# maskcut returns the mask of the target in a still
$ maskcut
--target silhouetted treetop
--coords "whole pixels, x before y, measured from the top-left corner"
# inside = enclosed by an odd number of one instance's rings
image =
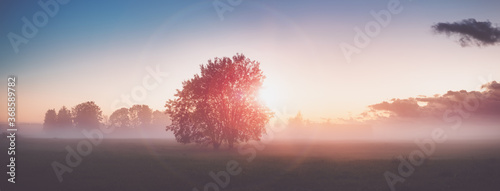
[[[157,110],[155,110],[152,115],[152,126],[157,127],[162,127],[162,128],[169,123],[170,119],[168,115],[164,112]]]
[[[102,116],[102,112],[99,106],[97,106],[93,101],[90,101],[79,104],[72,109],[73,119],[76,127],[79,128],[95,128],[99,127],[100,123],[103,118]]]
[[[44,130],[54,130],[56,126],[57,122],[57,115],[55,109],[49,109],[45,114],[44,122],[43,126]]]
[[[146,105],[133,105],[129,110],[129,114],[132,128],[136,128],[139,127],[143,128],[152,126],[151,125],[152,117],[152,109],[148,108],[150,107]]]
[[[112,113],[109,119],[110,126],[120,128],[129,128],[131,124],[129,114],[129,109],[125,108],[121,108],[119,109],[118,109]]]
[[[71,111],[64,106],[58,111],[57,118],[57,126],[59,126],[61,128],[68,128],[73,127],[73,122],[72,118]]]

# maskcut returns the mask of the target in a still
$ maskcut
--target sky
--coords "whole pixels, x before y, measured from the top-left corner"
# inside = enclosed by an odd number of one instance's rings
[[[269,107],[277,110],[285,108],[292,113],[301,112],[305,118],[319,121],[324,118],[344,118],[364,112],[371,105],[396,98],[402,99],[424,95],[444,94],[449,90],[475,90],[485,82],[479,79],[500,81],[500,46],[461,47],[456,38],[436,34],[430,27],[440,22],[454,22],[470,18],[500,24],[499,1],[479,0],[475,1],[442,0],[432,1],[356,0],[350,1],[242,0],[240,4],[232,5],[225,0],[141,1],[125,0],[117,1],[73,1],[58,5],[59,9],[37,28],[37,32],[15,51],[9,39],[10,32],[22,36],[23,16],[33,23],[33,16],[44,10],[36,1],[2,1],[0,7],[0,75],[3,79],[0,88],[6,89],[7,75],[16,75],[18,79],[17,88],[18,121],[29,123],[42,123],[46,109],[74,106],[85,101],[95,101],[108,116],[119,106],[125,106],[121,99],[144,87],[143,82],[157,85],[142,92],[141,99],[131,100],[138,104],[148,104],[152,109],[164,110],[165,101],[173,98],[176,89],[181,88],[181,83],[199,72],[199,66],[216,57],[231,57],[238,53],[242,53],[249,58],[260,62],[266,78],[264,86]],[[379,32],[371,38],[369,44],[351,57],[350,63],[340,47],[342,43],[355,44],[356,28],[365,29],[366,24],[377,20],[370,13],[388,10],[388,4],[400,2],[401,12],[392,14],[387,26],[381,26]],[[225,11],[220,18],[213,2],[220,2],[233,11]],[[7,108],[7,93],[3,90],[0,99],[0,108]],[[0,110],[0,122],[7,121],[7,111]],[[161,73],[160,79],[156,79],[151,73]],[[41,0],[42,3],[55,1]]]

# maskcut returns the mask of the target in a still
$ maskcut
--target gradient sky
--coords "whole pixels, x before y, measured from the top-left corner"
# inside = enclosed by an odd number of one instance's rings
[[[142,83],[142,79],[149,74],[145,67],[155,68],[159,63],[161,71],[169,74],[158,88],[148,92],[146,99],[137,103],[150,105],[154,109],[164,109],[165,101],[171,98],[182,82],[199,72],[199,66],[216,57],[232,56],[241,52],[251,59],[259,61],[266,77],[265,87],[268,94],[274,94],[275,100],[269,103],[272,109],[287,107],[293,114],[300,110],[304,116],[311,119],[346,117],[360,113],[369,105],[394,98],[405,98],[420,95],[442,94],[449,90],[474,90],[483,83],[477,78],[492,76],[491,80],[500,80],[500,46],[461,48],[454,38],[434,34],[430,27],[437,22],[453,22],[469,18],[500,24],[500,1],[491,0],[465,1],[450,0],[430,1],[401,1],[402,13],[393,16],[388,26],[384,28],[359,55],[353,56],[352,62],[347,63],[339,47],[342,42],[353,44],[355,26],[363,28],[366,23],[374,20],[369,11],[386,9],[389,0],[361,1],[337,1],[245,0],[232,11],[224,13],[224,21],[220,20],[211,0],[153,1],[73,1],[61,6],[59,12],[26,44],[21,45],[19,53],[15,54],[7,37],[8,32],[20,33],[23,23],[20,19],[25,16],[31,20],[34,13],[41,10],[36,1],[2,1],[0,7],[0,75],[3,79],[0,88],[5,90],[7,76],[13,74],[18,76],[18,120],[22,122],[42,122],[46,110],[63,106],[72,107],[82,102],[92,100],[98,104],[106,115],[110,115],[112,111],[111,103]],[[3,90],[0,96],[0,108],[6,107],[7,94]],[[7,112],[4,108],[0,112],[0,121],[6,121]]]

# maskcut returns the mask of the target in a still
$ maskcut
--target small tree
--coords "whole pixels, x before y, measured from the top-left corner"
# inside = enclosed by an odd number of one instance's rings
[[[168,116],[163,112],[156,110],[155,110],[152,115],[153,116],[152,121],[152,126],[156,128],[157,127],[165,127],[168,123],[170,120]]]
[[[102,117],[102,112],[99,106],[97,106],[93,101],[90,101],[79,104],[72,109],[72,113],[74,116],[74,122],[76,127],[78,128],[82,128],[86,129],[91,128],[95,128],[99,127],[100,123],[103,118]]]
[[[69,128],[73,126],[72,116],[71,115],[71,111],[64,106],[58,111],[57,118],[57,126],[60,128]]]
[[[149,127],[151,126],[152,116],[152,110],[146,105],[133,105],[129,110],[129,114],[132,128],[139,128],[137,127],[144,128]]]
[[[57,115],[55,109],[48,109],[45,115],[44,122],[43,126],[44,130],[54,130],[57,125]]]
[[[288,122],[289,126],[294,127],[303,127],[304,125],[304,120],[302,115],[300,111],[299,111],[295,117],[291,118],[289,118]]]
[[[109,119],[110,125],[110,126],[124,129],[125,128],[130,128],[131,121],[130,120],[129,113],[129,109],[125,108],[120,108],[112,113]]]
[[[212,145],[216,150],[222,143],[227,143],[231,149],[235,143],[253,140],[260,140],[261,135],[265,133],[265,126],[271,118],[273,114],[258,98],[258,92],[261,87],[265,77],[259,67],[259,63],[251,60],[240,54],[238,54],[232,58],[215,58],[214,61],[209,60],[207,65],[200,65],[201,71],[201,75],[196,74],[192,79],[183,82],[182,90],[177,90],[175,98],[166,102],[166,111],[173,123],[165,128],[173,131],[177,141],[183,143],[189,143],[193,142],[206,145]]]

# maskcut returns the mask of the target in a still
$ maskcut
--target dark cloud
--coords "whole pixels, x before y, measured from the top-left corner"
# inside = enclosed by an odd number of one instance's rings
[[[385,116],[391,118],[413,118],[417,119],[430,117],[439,119],[442,118],[446,110],[453,110],[457,109],[472,110],[467,108],[473,108],[475,114],[483,116],[493,117],[495,116],[500,117],[500,83],[493,81],[492,82],[482,85],[483,91],[467,91],[463,90],[457,91],[449,91],[442,95],[435,95],[430,97],[424,96],[420,96],[416,98],[400,99],[393,99],[388,102],[383,102],[369,106],[370,112],[376,114],[373,116]],[[380,113],[387,114],[385,115],[377,115]]]
[[[432,26],[433,30],[438,33],[443,33],[449,35],[455,35],[459,36],[459,43],[463,46],[467,46],[474,45],[479,46],[494,45],[500,43],[500,28],[493,26],[491,22],[487,21],[479,22],[474,19],[466,19],[458,22],[448,23],[438,23]]]
[[[419,111],[419,106],[417,102],[414,98],[411,98],[407,99],[394,99],[390,101],[392,102],[384,102],[368,106],[371,110],[375,110],[387,112],[391,115],[394,115],[402,117],[418,117],[420,112]]]

